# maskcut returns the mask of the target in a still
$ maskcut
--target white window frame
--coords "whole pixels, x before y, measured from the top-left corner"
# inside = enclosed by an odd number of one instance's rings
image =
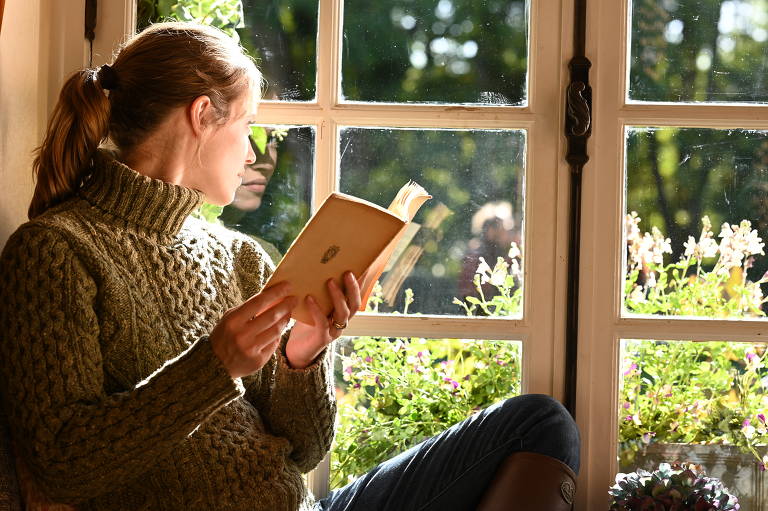
[[[469,129],[527,129],[527,144],[525,176],[524,313],[520,320],[425,315],[416,317],[360,314],[350,322],[346,334],[501,340],[519,340],[523,342],[522,392],[548,394],[562,400],[564,396],[565,331],[568,236],[569,168],[565,161],[564,116],[564,91],[569,79],[567,66],[572,50],[574,0],[530,0],[529,90],[527,107],[339,103],[341,41],[343,0],[319,0],[317,71],[317,96],[314,102],[263,102],[258,109],[259,123],[310,126],[316,129],[313,209],[338,186],[337,163],[339,128],[343,126]],[[135,28],[136,0],[99,2],[98,23],[94,45],[94,66],[109,62],[113,51]],[[310,487],[317,497],[327,493],[328,461],[309,476]],[[83,33],[81,16],[78,23],[62,27],[62,33]],[[62,83],[50,85],[57,92]],[[84,56],[86,64],[88,52],[85,44]]]
[[[760,341],[768,336],[768,322],[751,320],[724,320],[669,318],[622,318],[623,246],[625,130],[627,126],[677,126],[686,127],[768,129],[768,106],[708,104],[645,104],[628,102],[626,98],[629,8],[629,0],[589,0],[587,52],[593,63],[591,78],[594,94],[592,139],[590,145],[591,160],[584,175],[581,253],[579,355],[577,418],[582,434],[582,462],[578,500],[580,509],[607,509],[608,497],[607,490],[613,483],[617,469],[619,357],[621,339]]]

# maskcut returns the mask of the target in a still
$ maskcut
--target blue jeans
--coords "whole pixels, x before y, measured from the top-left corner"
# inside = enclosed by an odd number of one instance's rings
[[[397,456],[381,464],[345,487],[335,490],[316,504],[316,511],[461,511],[474,509],[492,480],[499,465],[513,452],[530,451],[559,459],[568,465],[577,473],[579,468],[579,433],[575,423],[562,405],[549,396],[530,394],[515,397],[489,407]]]

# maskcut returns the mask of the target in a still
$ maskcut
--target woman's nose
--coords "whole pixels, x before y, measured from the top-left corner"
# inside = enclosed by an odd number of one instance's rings
[[[247,156],[245,162],[248,165],[255,163],[256,159],[256,155],[253,147],[252,144],[248,143],[248,149]]]

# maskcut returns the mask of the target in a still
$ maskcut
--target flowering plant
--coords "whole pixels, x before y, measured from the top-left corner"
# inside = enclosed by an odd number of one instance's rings
[[[625,217],[625,232],[627,247],[627,274],[625,282],[625,307],[630,312],[644,314],[692,315],[710,317],[741,316],[765,316],[761,308],[766,299],[760,286],[768,281],[768,274],[753,282],[748,280],[747,273],[753,262],[753,255],[764,255],[762,240],[747,220],[742,220],[737,227],[724,222],[719,235],[720,243],[715,241],[709,218],[705,216],[702,220],[703,227],[698,241],[690,235],[684,246],[686,251],[678,262],[664,264],[664,254],[672,253],[671,242],[654,226],[651,233],[641,234],[638,225],[641,219],[633,212]],[[706,269],[711,263],[711,269]]]
[[[472,341],[452,339],[392,338],[362,336],[343,340],[338,345],[340,368],[336,379],[339,409],[335,445],[331,455],[331,487],[340,487],[387,459],[465,419],[477,410],[520,393],[520,343],[505,341]],[[474,279],[480,298],[469,297],[464,301],[455,298],[454,303],[461,306],[466,314],[501,315],[519,312],[522,294],[518,289],[522,275],[519,268],[520,250],[513,244],[509,254],[511,263],[499,258],[492,268],[482,260]],[[378,283],[367,305],[369,310],[376,311],[383,298]],[[496,287],[496,296],[485,298],[481,287],[486,282]],[[407,314],[414,293],[406,288],[403,314]]]
[[[630,340],[624,343],[623,377],[620,392],[620,461],[622,466],[630,466],[637,450],[652,442],[713,443],[736,445],[755,456],[764,470],[768,466],[768,458],[761,455],[762,446],[768,444],[766,428],[768,371],[763,365],[764,347],[743,343],[713,342],[663,342]],[[754,282],[747,279],[753,256],[763,253],[764,244],[747,220],[735,227],[727,223],[722,226],[719,243],[715,241],[709,219],[704,217],[700,239],[688,238],[682,258],[676,263],[664,264],[664,254],[671,253],[671,243],[656,227],[649,233],[640,234],[638,216],[633,213],[626,216],[627,258],[628,268],[625,289],[625,306],[629,312],[652,314],[696,315],[711,317],[734,317],[763,316],[762,305],[766,301],[761,285],[767,281],[766,276]]]
[[[628,474],[617,474],[616,483],[608,492],[612,496],[610,511],[689,511],[740,510],[738,499],[727,490],[718,479],[707,477],[694,466],[679,467],[663,463],[652,473],[642,470]]]

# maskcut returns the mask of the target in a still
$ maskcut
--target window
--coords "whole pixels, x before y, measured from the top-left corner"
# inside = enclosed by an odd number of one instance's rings
[[[700,461],[722,455],[694,445],[670,445],[710,441],[756,443],[761,426],[759,415],[764,397],[762,360],[765,334],[764,275],[766,262],[759,237],[765,238],[761,187],[765,186],[766,89],[764,84],[766,5],[748,0],[631,0],[624,2],[590,1],[590,34],[587,52],[593,60],[594,120],[590,171],[585,174],[580,346],[579,421],[584,433],[582,487],[590,509],[604,504],[605,486],[620,469],[664,459]],[[738,495],[743,509],[762,508],[747,474],[758,470],[755,457],[748,453],[742,457],[748,471],[711,465],[710,474],[721,477]]]

